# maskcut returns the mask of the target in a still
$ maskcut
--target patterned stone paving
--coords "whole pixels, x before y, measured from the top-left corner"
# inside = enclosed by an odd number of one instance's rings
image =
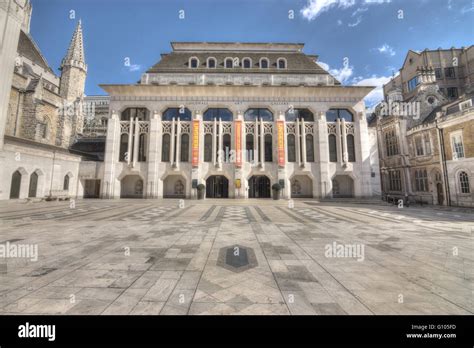
[[[474,214],[470,210],[451,211],[426,207],[400,209],[379,204],[335,204],[296,200],[294,208],[290,209],[287,201],[257,200],[222,200],[186,201],[181,209],[178,200],[83,200],[71,207],[70,202],[0,203],[0,245],[32,245],[38,247],[38,261],[23,257],[0,257],[0,314],[303,314],[318,315],[343,314],[474,314],[473,296],[474,243],[472,237]],[[334,245],[364,246],[363,257],[328,257],[327,248]],[[234,257],[235,246],[246,252]]]

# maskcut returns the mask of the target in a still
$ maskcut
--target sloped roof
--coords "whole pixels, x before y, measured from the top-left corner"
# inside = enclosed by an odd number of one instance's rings
[[[27,58],[44,69],[49,71],[54,74],[53,70],[52,70],[44,57],[41,52],[39,48],[33,39],[30,35],[21,30],[20,32],[20,36],[17,50],[19,55],[23,56]]]

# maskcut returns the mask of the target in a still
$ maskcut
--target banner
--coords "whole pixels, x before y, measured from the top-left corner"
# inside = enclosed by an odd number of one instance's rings
[[[194,167],[198,167],[199,163],[199,131],[200,121],[193,121],[193,130],[192,151],[192,166]]]
[[[242,165],[242,121],[235,121],[235,148],[236,152],[235,163],[236,167],[241,167]]]
[[[277,121],[277,126],[278,146],[278,165],[283,167],[284,165],[285,167],[285,155],[284,134],[284,121]]]

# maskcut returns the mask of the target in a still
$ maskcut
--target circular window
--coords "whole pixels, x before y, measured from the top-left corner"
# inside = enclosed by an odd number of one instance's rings
[[[437,102],[437,101],[436,97],[433,96],[429,96],[427,99],[428,104],[433,105]]]

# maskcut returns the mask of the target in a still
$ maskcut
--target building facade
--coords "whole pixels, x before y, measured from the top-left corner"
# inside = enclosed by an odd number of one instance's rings
[[[196,186],[201,184],[205,185],[207,198],[271,198],[271,186],[278,182],[283,188],[283,198],[371,197],[379,190],[373,183],[378,170],[371,161],[371,152],[375,147],[370,141],[363,99],[373,87],[345,87],[316,63],[317,57],[303,54],[303,44],[188,43],[172,43],[173,50],[142,75],[140,83],[133,85],[101,85],[110,97],[110,114],[108,122],[104,168],[96,168],[96,172],[103,172],[100,195],[104,198],[135,197],[146,198],[166,197],[187,198],[196,197]]]
[[[472,180],[471,153],[465,149],[471,147],[472,139],[470,133],[471,126],[473,85],[472,69],[474,65],[473,46],[468,48],[447,50],[425,51],[421,53],[409,52],[399,75],[384,86],[385,101],[376,108],[375,116],[378,138],[383,197],[397,200],[402,198],[409,202],[443,205],[474,206],[474,197],[472,193]],[[445,93],[448,88],[454,88],[463,95]],[[448,66],[452,61],[460,63],[454,66]],[[415,65],[427,62],[434,65]],[[447,71],[453,74],[449,79]]]

